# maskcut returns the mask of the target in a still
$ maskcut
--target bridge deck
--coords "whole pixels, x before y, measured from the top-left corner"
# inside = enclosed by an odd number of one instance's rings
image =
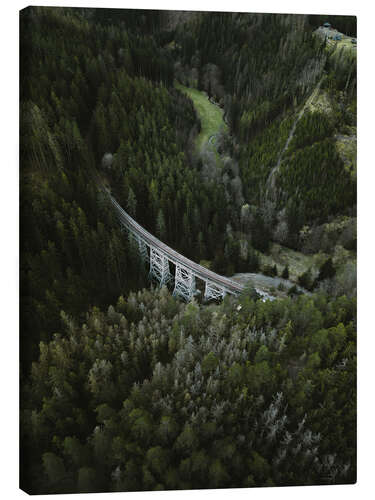
[[[217,285],[222,287],[230,293],[239,293],[244,289],[243,285],[218,274],[204,267],[185,257],[174,250],[147,231],[132,218],[118,203],[111,195],[109,195],[112,203],[118,212],[121,222],[129,228],[134,233],[141,237],[148,245],[160,250],[162,252],[167,256],[168,260],[175,264],[180,264],[193,271],[194,275],[204,281],[210,281]]]

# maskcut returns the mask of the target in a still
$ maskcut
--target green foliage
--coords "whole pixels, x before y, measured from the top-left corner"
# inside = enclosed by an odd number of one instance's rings
[[[266,265],[263,270],[263,273],[268,276],[274,277],[277,276],[277,268],[276,264],[274,265]]]
[[[205,374],[209,374],[209,373],[214,371],[218,365],[218,360],[215,356],[213,352],[211,352],[205,356],[202,362],[202,372]]]
[[[330,301],[323,295],[266,302],[243,298],[241,304],[228,302],[211,309],[176,302],[166,289],[156,292],[145,291],[130,295],[125,304],[122,299],[106,313],[92,310],[80,326],[67,322],[66,336],[58,335],[46,345],[42,343],[39,361],[34,364],[27,405],[23,413],[37,471],[43,470],[46,475],[32,482],[35,493],[195,488],[352,482],[355,478],[355,338],[354,321],[355,301],[344,298]],[[95,372],[101,385],[99,392],[88,382]]]
[[[344,55],[329,58],[324,69],[323,45],[309,28],[310,18],[299,18],[298,23],[291,17],[265,14],[236,14],[230,17],[219,12],[209,16],[201,15],[186,23],[183,30],[177,30],[176,39],[182,49],[175,49],[174,54],[184,69],[175,71],[180,80],[195,80],[187,74],[198,74],[198,87],[212,94],[215,100],[223,105],[225,119],[233,136],[230,152],[239,162],[244,199],[250,204],[263,204],[265,195],[269,190],[269,175],[278,163],[281,155],[285,157],[276,176],[276,185],[273,195],[278,202],[276,209],[280,211],[287,205],[288,228],[283,241],[296,248],[298,242],[298,232],[305,223],[324,220],[338,213],[345,213],[355,205],[355,184],[346,171],[336,151],[333,139],[334,133],[341,129],[343,122],[353,124],[352,113],[344,111],[355,101],[356,76],[355,59],[346,62]],[[283,149],[300,110],[317,86],[319,80],[324,89],[332,87],[334,113],[328,117],[326,113],[305,111],[297,126],[286,153]],[[255,220],[250,232],[253,246],[263,252],[267,252],[271,233],[272,221]],[[241,61],[236,66],[232,61]]]
[[[282,160],[276,183],[278,195],[273,206],[264,204],[267,181],[288,138],[297,110],[311,93],[321,72],[322,48],[307,28],[307,18],[289,16],[200,13],[170,31],[164,31],[169,13],[33,7],[21,13],[21,271],[21,356],[22,371],[21,428],[22,442],[21,483],[31,494],[261,486],[354,482],[356,477],[355,414],[355,299],[344,296],[329,300],[325,295],[300,296],[296,285],[289,290],[287,299],[262,302],[251,286],[238,299],[228,298],[220,305],[201,307],[195,301],[187,305],[175,300],[166,290],[140,291],[147,279],[135,248],[124,237],[104,196],[99,193],[97,167],[107,153],[112,160],[104,171],[117,199],[137,221],[177,250],[196,261],[210,260],[215,271],[226,274],[259,270],[259,251],[268,252],[277,214],[287,226],[286,238],[295,244],[300,229],[307,221],[325,221],[330,215],[346,211],[355,203],[355,184],[344,168],[330,137],[341,120],[352,125],[354,112],[335,107],[332,119],[316,113],[305,113]],[[193,156],[190,147],[200,126],[192,102],[172,85],[175,77],[185,72],[223,108],[223,118],[231,133],[218,140],[218,149],[230,158],[212,168]],[[355,110],[356,65],[339,54],[328,59],[323,86],[335,101],[341,97]],[[335,276],[333,263],[328,261],[320,269],[318,280],[327,281]],[[301,275],[300,284],[312,288],[311,272]],[[351,249],[355,240],[351,232],[343,238]],[[267,273],[277,275],[276,265]]]
[[[298,149],[302,149],[331,136],[334,130],[332,119],[329,118],[326,113],[320,112],[305,112],[298,124],[293,138],[288,147],[288,152],[292,152]]]
[[[96,475],[95,471],[91,468],[87,467],[81,467],[78,472],[78,481],[77,479],[78,491],[85,493],[94,493],[97,487],[96,484]]]
[[[128,212],[131,217],[136,218],[136,211],[137,201],[134,192],[130,186],[128,193],[128,197],[126,207],[127,212]]]
[[[91,303],[105,307],[122,293],[146,283],[138,257],[132,253],[120,232],[111,210],[98,192],[95,169],[104,153],[114,147],[122,133],[117,108],[122,106],[115,89],[109,96],[106,90],[117,82],[141,78],[130,64],[122,71],[123,59],[111,56],[119,50],[130,51],[137,38],[120,28],[111,28],[111,44],[107,45],[108,29],[88,22],[79,10],[32,7],[21,12],[21,134],[20,149],[21,179],[21,350],[22,368],[28,371],[31,361],[36,358],[38,341],[50,339],[53,332],[61,328],[60,310],[64,309],[68,313],[78,317]],[[136,201],[130,192],[128,200],[130,209],[135,215]],[[144,55],[145,60],[157,49],[150,48]]]
[[[300,292],[296,285],[293,285],[290,289],[289,287],[288,294],[290,296],[299,295],[303,292]]]
[[[195,89],[189,88],[177,83],[175,87],[179,89],[191,98],[198,113],[201,123],[201,129],[199,134],[196,139],[197,149],[202,150],[203,146],[207,144],[211,136],[216,135],[221,128],[225,130],[226,126],[223,120],[223,111],[217,106],[211,103],[207,97],[207,96]]]
[[[49,480],[52,483],[58,483],[64,479],[66,474],[65,467],[62,459],[58,457],[53,453],[48,452],[43,454],[43,465]]]
[[[307,290],[311,290],[313,287],[313,280],[312,276],[311,269],[308,269],[308,270],[301,274],[298,278],[298,282],[301,287],[307,289]]]
[[[328,258],[322,265],[319,270],[318,280],[322,280],[326,279],[333,278],[336,273],[336,271],[333,265],[333,263],[332,258]]]
[[[287,266],[285,266],[282,272],[281,278],[282,277],[284,279],[288,279],[289,277],[289,267]]]
[[[283,162],[281,166],[280,186],[284,193],[284,199],[288,199],[288,215],[290,226],[299,230],[305,223],[315,219],[323,220],[332,214],[336,214],[355,204],[356,194],[356,187],[349,174],[345,169],[332,141],[327,139],[305,148],[298,150]]]

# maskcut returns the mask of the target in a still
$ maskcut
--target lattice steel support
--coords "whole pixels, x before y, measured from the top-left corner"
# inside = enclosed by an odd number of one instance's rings
[[[147,262],[149,261],[149,257],[147,247],[147,245],[143,239],[138,236],[137,239],[139,251],[141,258],[143,262]]]
[[[161,252],[150,246],[150,275],[158,281],[160,286],[168,283],[172,278],[169,268],[169,262],[167,257]]]
[[[126,229],[127,231],[127,235],[128,241],[131,247],[134,251],[134,252],[137,251],[138,247],[138,239],[136,235],[130,230],[125,226],[123,226],[125,231]]]
[[[195,291],[195,276],[191,270],[179,264],[176,264],[175,281],[175,285],[173,295],[178,295],[182,297],[187,301],[190,301]]]
[[[139,253],[143,262],[149,261],[149,257],[147,249],[147,245],[145,241],[138,235],[129,230],[125,225],[121,225],[121,230],[128,230],[128,239],[130,243],[130,244],[135,246],[135,248],[138,248]]]
[[[204,296],[204,300],[209,301],[207,300],[212,300],[223,299],[226,294],[226,290],[224,288],[217,285],[212,282],[208,281],[206,281],[205,291]]]

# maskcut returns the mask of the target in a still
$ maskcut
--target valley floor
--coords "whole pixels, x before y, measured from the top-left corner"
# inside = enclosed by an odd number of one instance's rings
[[[214,136],[221,130],[226,130],[227,126],[223,119],[223,110],[218,106],[212,103],[208,98],[206,93],[193,88],[184,86],[176,82],[175,87],[187,95],[193,102],[201,123],[201,130],[196,140],[196,144],[198,151],[202,151],[203,147],[208,143],[212,143]]]

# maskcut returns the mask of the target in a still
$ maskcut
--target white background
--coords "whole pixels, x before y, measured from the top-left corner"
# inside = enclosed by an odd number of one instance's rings
[[[375,304],[372,291],[375,282],[374,269],[375,188],[374,181],[375,115],[374,111],[375,65],[375,12],[371,1],[361,0],[312,0],[308,1],[276,0],[251,1],[229,0],[172,0],[76,1],[66,2],[40,1],[31,5],[132,8],[156,8],[182,10],[209,10],[288,13],[358,15],[358,73],[359,77],[358,110],[358,205],[359,255],[358,278],[359,291],[358,388],[358,483],[351,486],[309,487],[215,490],[171,492],[132,493],[85,495],[90,498],[113,498],[125,497],[137,500],[179,499],[183,500],[193,496],[198,499],[248,498],[265,499],[324,498],[374,498],[375,487],[374,396],[374,318]],[[18,11],[30,4],[16,0],[2,5],[1,13],[0,105],[1,145],[1,194],[0,199],[1,271],[0,276],[1,334],[1,426],[0,496],[5,499],[21,498],[27,495],[18,488],[18,242],[19,235],[18,219]],[[48,498],[72,498],[66,495],[53,495]]]

